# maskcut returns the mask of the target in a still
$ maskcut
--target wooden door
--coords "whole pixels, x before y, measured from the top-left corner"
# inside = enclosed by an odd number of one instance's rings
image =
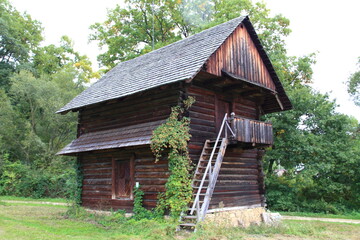
[[[132,198],[133,180],[133,173],[132,160],[113,160],[113,196],[116,198]]]
[[[216,102],[216,135],[218,134],[224,117],[227,112],[228,116],[229,117],[231,107],[231,103],[230,102],[219,99],[217,99]]]

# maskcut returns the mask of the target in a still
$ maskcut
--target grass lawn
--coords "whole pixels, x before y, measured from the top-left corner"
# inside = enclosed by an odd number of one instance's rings
[[[278,212],[282,215],[287,216],[293,216],[310,217],[329,218],[334,218],[349,219],[353,219],[360,220],[360,213],[356,212],[345,214],[332,214],[316,213],[298,212]]]
[[[177,234],[174,232],[176,225],[170,221],[164,221],[160,222],[151,220],[145,220],[139,221],[129,220],[119,224],[112,224],[108,221],[104,224],[101,216],[96,216],[90,219],[68,219],[63,215],[67,210],[67,206],[40,205],[42,206],[31,203],[21,204],[5,203],[0,201],[0,240],[26,240],[35,239],[39,240],[66,239],[77,239],[81,240],[94,239],[100,240],[105,239],[133,240],[138,239],[207,239],[219,240],[232,239],[296,239],[359,239],[360,233],[360,225],[337,223],[329,223],[313,221],[309,222],[288,220],[278,227],[253,226],[247,229],[235,228],[222,228],[215,226],[208,225],[198,230],[195,234],[183,233]]]
[[[0,196],[0,201],[2,200],[19,201],[36,202],[51,202],[62,203],[66,203],[67,201],[66,199],[60,198],[41,198],[37,199],[31,198],[22,197],[8,196]]]

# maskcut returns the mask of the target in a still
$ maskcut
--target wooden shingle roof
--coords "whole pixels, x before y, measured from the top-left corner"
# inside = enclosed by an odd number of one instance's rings
[[[128,61],[120,63],[90,87],[84,91],[63,107],[56,113],[61,113],[98,103],[122,97],[163,85],[184,80],[192,79],[198,72],[206,61],[246,17],[240,17],[211,28],[189,37]]]
[[[291,109],[292,105],[286,94],[280,81],[248,17],[237,18],[203,31],[199,33],[151,52],[128,61],[122,62],[108,72],[103,77],[64,106],[56,113],[65,113],[69,111],[75,111],[87,106],[127,96],[132,94],[175,82],[184,81],[189,82],[198,74],[202,67],[210,57],[225,41],[235,30],[242,23],[245,25],[259,53],[275,84],[277,92],[285,110]]]
[[[76,153],[83,152],[116,148],[135,146],[150,144],[153,130],[166,121],[160,120],[155,122],[138,124],[114,129],[100,131],[87,133],[83,134],[78,138],[74,140],[63,149],[56,154],[58,155],[76,155]]]

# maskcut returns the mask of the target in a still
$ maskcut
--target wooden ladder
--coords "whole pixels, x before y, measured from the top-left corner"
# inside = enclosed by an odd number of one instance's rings
[[[192,231],[196,231],[196,224],[204,219],[208,210],[209,206],[215,187],[227,146],[229,141],[227,137],[221,138],[221,134],[224,127],[227,119],[227,115],[225,114],[224,120],[219,132],[217,139],[213,141],[209,140],[206,140],[201,154],[199,160],[193,179],[192,184],[193,189],[194,189],[192,205],[181,217],[180,220],[179,229],[183,229]]]

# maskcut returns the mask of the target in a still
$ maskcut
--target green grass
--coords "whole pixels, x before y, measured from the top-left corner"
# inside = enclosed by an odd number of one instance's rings
[[[176,222],[163,220],[162,221],[148,220],[144,220],[138,221],[125,219],[121,214],[109,216],[102,216],[87,213],[80,208],[76,213],[77,218],[70,218],[75,215],[66,215],[68,208],[63,206],[43,205],[29,203],[25,204],[17,203],[0,203],[0,240],[32,240],[39,239],[43,240],[64,239],[93,240],[91,239],[132,240],[179,239],[183,240],[187,239],[191,240],[220,239],[224,240],[229,239],[296,239],[318,239],[323,240],[328,239],[332,240],[339,239],[358,239],[360,229],[360,225],[351,224],[319,222],[317,221],[300,221],[288,220],[278,227],[254,226],[246,229],[238,228],[226,228],[213,225],[205,225],[196,232],[192,234],[183,232],[175,234]]]
[[[31,198],[22,197],[8,196],[0,196],[0,201],[3,200],[19,201],[36,202],[50,202],[63,203],[67,203],[67,200],[62,198],[41,198],[37,199]]]
[[[334,218],[351,219],[360,220],[360,213],[358,212],[354,212],[346,214],[333,214],[317,213],[299,212],[278,212],[282,215],[287,216],[294,216],[309,217],[328,218]]]
[[[246,229],[240,228],[219,228],[217,225],[207,226],[197,232],[188,238],[191,239],[199,239],[203,240],[208,239],[244,239],[248,240],[252,239],[256,240],[263,239],[276,239],[280,240],[290,239],[294,240],[301,239],[317,239],[322,240],[349,239],[358,240],[360,229],[359,225],[352,224],[330,223],[315,221],[308,221],[286,220],[280,225],[271,227],[263,225],[257,226],[252,226]]]
[[[27,204],[23,205],[8,203],[4,205],[0,205],[0,240],[22,239],[26,240],[39,239],[43,240],[48,239],[79,239],[83,240],[94,239],[140,239],[175,239],[170,235],[174,235],[176,225],[165,222],[159,222],[151,220],[135,221],[128,221],[122,224],[112,224],[107,222],[106,226],[102,224],[103,216],[96,216],[92,218],[82,219],[70,219],[65,216],[67,208],[55,207],[51,205],[32,206]]]
[[[41,207],[39,206],[44,206],[45,204],[29,202],[23,203],[11,203],[5,202],[0,200],[0,205],[7,206],[11,205],[12,206],[32,206],[37,207],[37,206]],[[67,209],[68,207],[69,206],[59,205],[54,205],[48,204],[50,205],[45,205],[49,207],[60,208]]]

